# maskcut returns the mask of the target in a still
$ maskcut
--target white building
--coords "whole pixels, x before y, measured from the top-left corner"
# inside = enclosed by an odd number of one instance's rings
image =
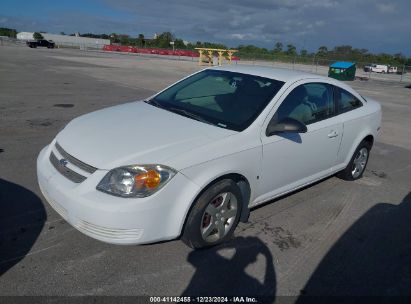
[[[94,48],[101,48],[105,45],[110,45],[110,40],[108,39],[93,38],[73,36],[44,33],[41,33],[45,40],[51,40],[55,42],[56,46],[67,46],[85,48],[83,47]],[[21,32],[17,34],[17,39],[22,40],[33,40],[33,32]]]

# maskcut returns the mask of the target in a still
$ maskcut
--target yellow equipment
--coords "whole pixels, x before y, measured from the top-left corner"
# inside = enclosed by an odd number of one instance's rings
[[[235,52],[238,52],[238,50],[213,49],[212,49],[213,48],[194,48],[199,51],[199,62],[198,64],[202,66],[203,62],[208,63],[209,67],[213,65],[213,60],[215,52],[216,53],[218,54],[218,65],[221,66],[223,58],[225,58],[231,65],[232,59],[232,57]]]

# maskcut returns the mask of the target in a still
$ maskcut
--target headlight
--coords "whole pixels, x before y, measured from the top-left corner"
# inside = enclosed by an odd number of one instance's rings
[[[165,166],[159,165],[134,165],[136,166],[131,166],[116,168],[108,172],[97,186],[97,190],[99,190],[116,196],[127,197],[145,197],[151,195],[160,189],[176,174],[175,170]]]

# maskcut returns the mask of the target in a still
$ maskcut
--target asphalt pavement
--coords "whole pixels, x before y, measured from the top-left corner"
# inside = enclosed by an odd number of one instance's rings
[[[383,108],[382,132],[373,148],[368,166],[363,178],[355,182],[348,182],[332,177],[253,210],[248,223],[240,224],[232,241],[224,245],[205,250],[193,251],[179,240],[140,246],[119,246],[102,243],[83,235],[68,224],[46,203],[37,186],[35,162],[38,153],[68,121],[82,114],[113,105],[145,98],[191,72],[199,69],[195,62],[87,52],[77,50],[28,48],[4,46],[0,48],[0,295],[151,295],[264,295],[268,301],[280,296],[292,296],[291,301],[302,301],[305,297],[315,295],[411,295],[411,119],[411,89],[405,88],[405,83],[377,81],[357,81],[349,83],[362,94],[371,96],[380,101]]]

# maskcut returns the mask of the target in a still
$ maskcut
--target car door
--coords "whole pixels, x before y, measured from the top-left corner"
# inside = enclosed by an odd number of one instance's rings
[[[339,152],[337,160],[337,165],[339,164],[344,166],[344,162],[346,162],[348,157],[351,157],[352,149],[355,149],[354,145],[358,144],[357,140],[360,133],[364,126],[363,113],[362,111],[356,111],[364,105],[359,99],[349,92],[339,87],[335,87],[335,91],[338,113],[340,118],[343,122],[344,136],[341,143]]]
[[[270,198],[292,190],[330,174],[333,166],[335,165],[343,130],[343,125],[336,113],[333,85],[324,82],[302,81],[291,86],[281,97],[274,107],[264,125],[261,134],[261,138],[263,149],[262,167],[258,195],[255,204],[265,201]],[[280,121],[287,117],[295,118],[307,125],[307,133],[282,133],[270,136],[264,133],[271,118]]]

